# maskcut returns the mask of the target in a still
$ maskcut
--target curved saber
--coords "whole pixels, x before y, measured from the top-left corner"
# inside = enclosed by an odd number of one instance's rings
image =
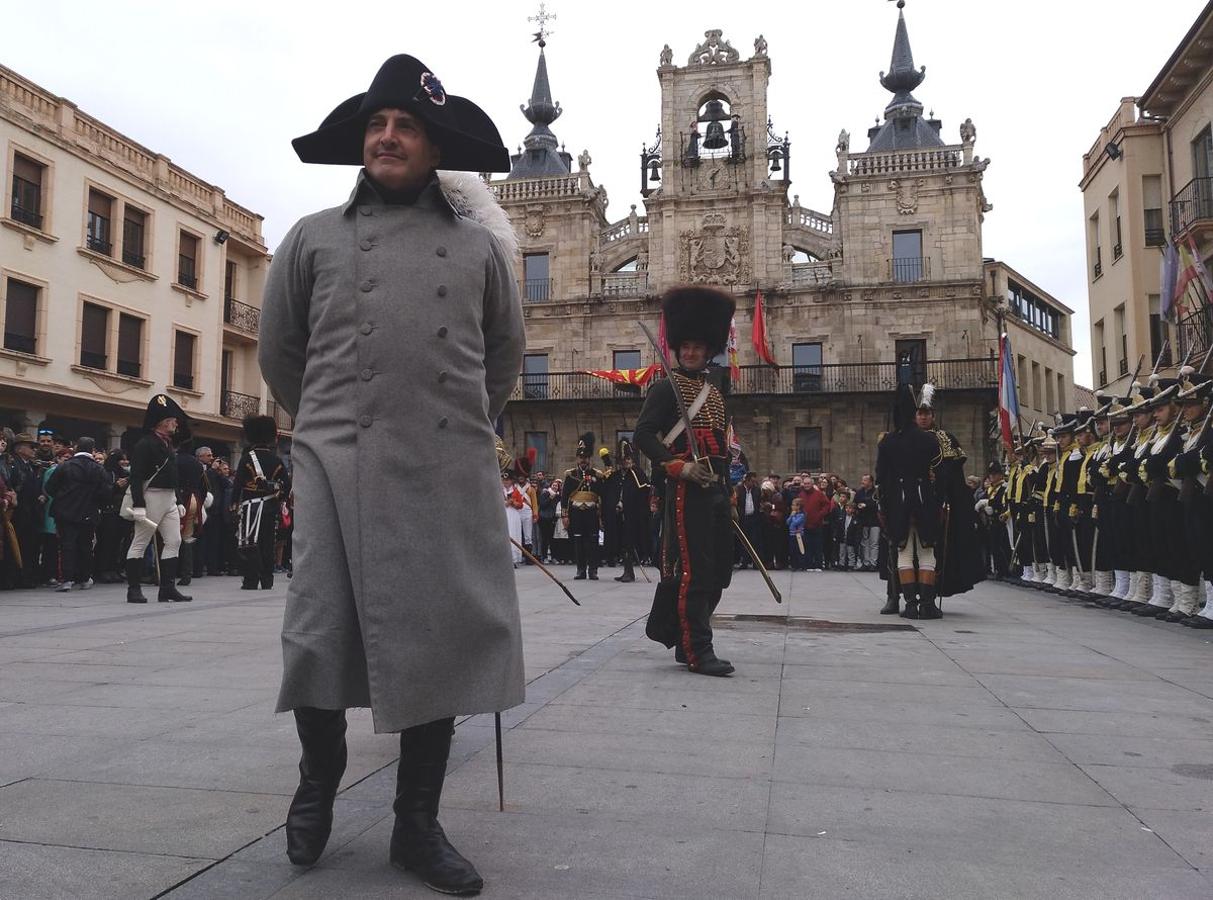
[[[580,606],[581,604],[563,583],[532,554],[528,551],[520,544],[512,538],[509,538],[510,543],[522,552],[522,554],[536,566],[556,584],[575,605]]]
[[[760,572],[777,603],[783,603],[781,594],[773,582],[766,568],[736,520],[731,520],[734,529],[741,542]]]

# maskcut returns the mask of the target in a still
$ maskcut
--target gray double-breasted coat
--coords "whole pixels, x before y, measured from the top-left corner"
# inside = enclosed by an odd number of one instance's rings
[[[331,709],[370,706],[376,732],[391,732],[452,715],[497,711],[522,703],[525,693],[519,614],[492,426],[518,379],[525,344],[522,313],[511,259],[486,227],[454,210],[434,180],[412,205],[386,205],[362,173],[347,204],[303,218],[285,236],[268,273],[261,318],[259,362],[272,394],[295,419],[292,454],[295,503],[293,567],[283,624],[284,672],[278,711],[305,706]]]

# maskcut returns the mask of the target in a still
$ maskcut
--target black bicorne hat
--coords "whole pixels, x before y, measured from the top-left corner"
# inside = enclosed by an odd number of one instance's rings
[[[595,442],[595,437],[593,432],[587,432],[580,437],[576,450],[576,455],[580,458],[587,458],[591,456],[593,452],[593,446]]]
[[[999,460],[993,460],[988,464],[987,473],[991,475],[996,474],[1002,475],[1005,474],[1003,466]]]
[[[150,432],[161,421],[168,418],[177,418],[180,428],[183,432],[188,428],[190,421],[189,417],[174,399],[166,394],[160,393],[153,396],[149,402],[145,414],[143,426],[145,430]]]
[[[420,61],[408,54],[398,54],[384,62],[366,92],[348,98],[329,113],[316,131],[293,140],[292,144],[301,161],[309,163],[344,165],[362,165],[364,136],[368,120],[376,111],[387,108],[405,109],[423,120],[429,137],[441,150],[439,169],[478,172],[509,172],[510,157],[492,120],[479,106],[465,98],[447,94],[440,80]]]
[[[277,441],[278,431],[275,419],[268,415],[249,415],[242,422],[244,436],[250,445],[274,445]]]
[[[717,356],[725,350],[735,309],[735,300],[728,294],[716,289],[697,286],[684,286],[668,290],[662,299],[662,310],[666,327],[666,341],[669,348],[676,353],[680,345],[686,341],[697,341],[707,345],[709,357]]]
[[[619,458],[622,460],[630,460],[634,461],[635,458],[633,445],[627,438],[621,438],[619,448]]]

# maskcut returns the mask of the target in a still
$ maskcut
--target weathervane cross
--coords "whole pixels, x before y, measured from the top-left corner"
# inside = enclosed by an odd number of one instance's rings
[[[540,1],[538,14],[534,16],[528,17],[527,22],[537,22],[539,29],[534,36],[534,41],[538,42],[541,48],[546,45],[546,37],[550,36],[553,32],[547,28],[547,23],[557,18],[556,14],[547,12],[545,3]]]

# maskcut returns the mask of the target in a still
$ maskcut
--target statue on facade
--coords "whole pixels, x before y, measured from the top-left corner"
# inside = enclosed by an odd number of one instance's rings
[[[686,159],[691,160],[698,160],[699,156],[699,141],[700,137],[698,127],[698,121],[696,117],[693,117],[690,124],[690,129],[686,154]]]
[[[846,174],[849,152],[850,134],[845,128],[840,131],[836,146],[837,170],[838,174]]]
[[[794,261],[796,250],[791,244],[786,243],[782,245],[782,259],[785,264],[790,264]]]
[[[586,172],[591,164],[592,162],[592,158],[587,148],[578,155],[577,160],[579,167],[579,172]]]
[[[672,65],[673,53],[672,48],[666,43],[663,48],[660,55],[660,66],[664,67]]]
[[[637,208],[635,204],[632,204],[628,218],[628,234],[635,235],[638,233],[639,227]]]
[[[636,259],[636,272],[644,272],[648,270],[649,260],[649,255],[647,249],[642,249],[638,251]]]
[[[767,57],[768,46],[767,42],[761,33],[754,41],[754,57]]]
[[[976,137],[976,129],[970,117],[966,119],[960,126],[960,135],[962,142],[963,161],[965,165],[973,163],[973,150]]]
[[[589,259],[590,271],[593,275],[601,271],[601,257],[599,247],[595,247],[591,250]]]

